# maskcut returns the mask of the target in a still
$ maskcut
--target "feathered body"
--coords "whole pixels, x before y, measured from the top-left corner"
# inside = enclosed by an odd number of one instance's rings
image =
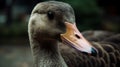
[[[93,46],[95,46],[97,48],[98,52],[99,53],[95,56],[93,56],[86,54],[80,52],[75,50],[76,49],[71,48],[70,49],[67,45],[65,49],[65,46],[63,47],[62,48],[61,50],[62,56],[65,60],[65,61],[68,65],[68,67],[119,67],[120,65],[120,34],[117,35],[115,35],[107,38],[103,41],[99,42],[95,42],[93,41],[91,42]]]
[[[48,2],[43,2],[36,5],[35,8],[33,10],[29,21],[29,24],[28,25],[29,40],[30,40],[31,51],[32,50],[33,58],[34,58],[34,67],[119,67],[119,64],[120,64],[120,35],[119,34],[114,36],[112,36],[104,39],[105,39],[99,42],[91,41],[91,45],[82,36],[81,34],[79,34],[78,30],[76,30],[76,28],[74,28],[75,30],[74,32],[76,32],[75,35],[73,37],[75,37],[82,41],[83,43],[84,44],[83,47],[85,48],[85,50],[80,48],[79,41],[78,44],[75,45],[75,44],[68,42],[73,45],[75,46],[78,45],[78,49],[83,50],[83,52],[81,51],[76,50],[76,49],[62,43],[61,43],[60,34],[62,34],[65,33],[67,26],[65,24],[69,25],[70,24],[74,26],[72,28],[75,27],[75,16],[74,16],[74,12],[72,8],[70,5],[62,2],[57,2],[57,1],[48,1]],[[93,48],[92,47],[95,47],[97,49],[98,52],[93,52],[93,54],[89,54],[89,53],[92,53],[92,50]],[[71,26],[69,26],[69,29],[71,29]],[[71,23],[66,23],[66,21]],[[73,31],[73,29],[71,30],[69,32]],[[86,47],[84,47],[84,45],[87,45]],[[88,48],[90,48],[90,49],[86,49],[86,47]],[[87,42],[84,44],[84,42]],[[95,49],[94,51],[96,51]],[[74,34],[73,32],[72,32]]]

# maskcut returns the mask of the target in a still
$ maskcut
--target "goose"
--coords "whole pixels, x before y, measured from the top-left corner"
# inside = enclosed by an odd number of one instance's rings
[[[75,21],[75,17],[73,9],[69,4],[63,2],[55,1],[48,1],[44,2],[41,2],[36,5],[33,9],[29,20],[28,27],[28,32],[31,50],[32,52],[34,64],[34,67],[119,67],[120,61],[120,51],[119,47],[120,47],[117,43],[111,43],[111,39],[106,39],[105,42],[90,42],[84,38],[77,28]],[[120,40],[114,37],[114,39],[118,40],[119,43],[119,41]],[[119,36],[118,34],[117,38]]]

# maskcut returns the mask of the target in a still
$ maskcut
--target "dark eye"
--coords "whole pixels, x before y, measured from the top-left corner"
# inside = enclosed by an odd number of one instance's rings
[[[50,20],[53,20],[54,19],[54,15],[55,13],[51,11],[49,11],[48,10],[47,15]]]

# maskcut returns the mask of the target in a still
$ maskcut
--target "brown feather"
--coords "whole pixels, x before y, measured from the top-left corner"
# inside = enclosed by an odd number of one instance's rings
[[[115,42],[110,43],[112,42],[103,41],[105,42],[91,42],[93,45],[98,51],[98,52],[97,56],[93,56],[85,54],[74,49],[68,46],[61,44],[60,45],[60,51],[62,55],[62,56],[67,64],[68,66],[69,67],[119,67],[120,63],[120,52],[119,45],[114,43]]]

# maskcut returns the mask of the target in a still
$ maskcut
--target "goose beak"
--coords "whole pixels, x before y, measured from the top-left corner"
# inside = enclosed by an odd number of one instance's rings
[[[66,44],[71,46],[79,51],[89,54],[96,54],[97,52],[97,50],[86,40],[78,30],[75,23],[73,23],[65,22],[66,28],[67,28],[65,33],[63,34],[61,34],[61,36],[62,42]]]

